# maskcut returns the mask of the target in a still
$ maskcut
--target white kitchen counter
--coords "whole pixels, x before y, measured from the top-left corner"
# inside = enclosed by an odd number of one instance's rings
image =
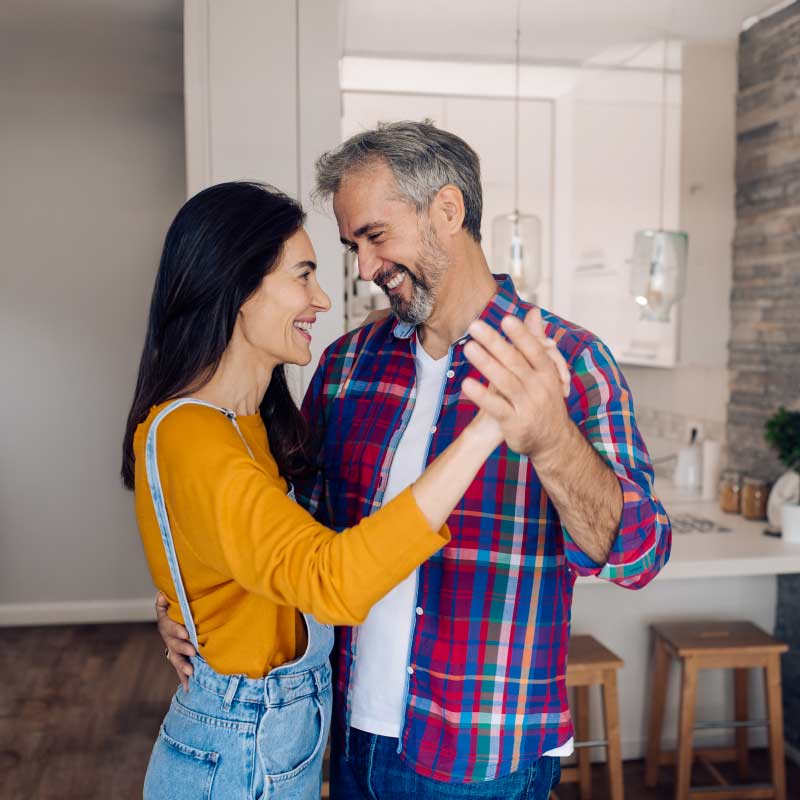
[[[659,622],[701,620],[749,620],[770,633],[774,632],[778,574],[800,573],[800,546],[763,534],[767,522],[749,522],[740,516],[722,513],[717,504],[676,490],[666,481],[657,481],[656,490],[674,523],[689,514],[730,530],[723,532],[701,531],[673,533],[671,558],[664,570],[644,589],[633,591],[593,578],[579,578],[575,586],[572,611],[572,631],[577,634],[590,633],[621,657],[626,664],[620,672],[620,705],[623,758],[635,758],[643,756],[650,689],[650,625]],[[732,676],[723,671],[702,671],[698,680],[697,720],[731,719],[733,715]],[[674,667],[666,711],[664,735],[665,746],[675,745],[678,703],[678,670]],[[764,718],[763,677],[755,670],[750,670],[751,718]],[[724,744],[732,740],[732,733],[699,729],[695,734],[695,746]],[[600,738],[602,714],[598,692],[592,692],[592,738]],[[757,746],[766,743],[763,729],[751,730],[751,743]],[[606,754],[597,748],[592,757],[604,760]]]
[[[731,529],[726,532],[673,532],[671,557],[666,567],[658,577],[658,581],[692,578],[774,575],[800,572],[800,544],[785,543],[781,538],[763,535],[767,523],[748,521],[740,515],[723,513],[717,502],[705,501],[696,496],[674,488],[668,483],[658,480],[656,489],[668,514],[677,519],[686,514],[709,520],[716,526]]]

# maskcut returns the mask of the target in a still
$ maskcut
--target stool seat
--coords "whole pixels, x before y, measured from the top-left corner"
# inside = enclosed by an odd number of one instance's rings
[[[748,621],[698,621],[692,622],[660,623],[652,626],[655,664],[644,783],[648,786],[656,785],[660,764],[677,764],[675,800],[685,800],[689,798],[723,800],[765,798],[786,799],[781,690],[780,657],[789,647]],[[748,714],[748,669],[763,669],[768,713],[768,729],[772,776],[772,785],[730,785],[712,762],[736,761],[740,780],[747,779],[748,763],[747,728],[763,724],[750,720]],[[734,700],[735,722],[695,724],[695,706],[698,672],[704,669],[731,669],[734,674]],[[669,753],[661,751],[661,737],[670,666],[674,659],[681,665],[680,715],[677,752]],[[735,730],[735,746],[731,748],[693,748],[692,739],[693,730],[712,725],[716,727],[729,727]],[[691,767],[696,756],[720,785],[703,789],[691,787]]]
[[[576,635],[570,637],[568,645],[567,680],[567,685],[578,685],[578,683],[586,673],[594,670],[619,669],[624,666],[624,661],[590,635]]]
[[[571,709],[575,727],[575,742],[577,767],[567,767],[562,770],[561,782],[566,783],[579,782],[581,800],[591,800],[591,771],[590,748],[594,746],[606,746],[611,800],[624,800],[616,672],[625,665],[623,660],[590,635],[572,635],[569,640],[566,679],[567,686],[573,690],[574,698]],[[602,741],[590,742],[589,691],[590,686],[600,686],[602,695],[605,733]]]
[[[736,655],[745,654],[783,653],[788,651],[788,645],[775,639],[753,624],[746,621],[733,621],[731,622],[684,622],[652,625],[652,629],[670,648],[679,657],[716,655],[734,650]]]

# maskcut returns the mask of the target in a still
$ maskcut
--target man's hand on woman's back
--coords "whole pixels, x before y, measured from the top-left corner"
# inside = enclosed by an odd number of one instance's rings
[[[174,668],[185,691],[189,689],[188,679],[193,673],[193,667],[188,658],[196,655],[196,651],[190,640],[187,629],[182,625],[170,619],[167,613],[169,607],[169,603],[165,595],[159,591],[156,600],[156,610],[158,631],[167,648],[166,655],[167,659]]]

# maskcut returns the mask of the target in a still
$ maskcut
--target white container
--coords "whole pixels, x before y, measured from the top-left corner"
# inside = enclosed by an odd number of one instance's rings
[[[800,544],[800,505],[787,503],[782,506],[782,536],[784,541],[788,543]]]
[[[673,477],[673,482],[676,487],[696,492],[700,490],[702,478],[702,451],[696,443],[679,449],[677,461]]]
[[[709,439],[702,442],[702,498],[705,500],[716,500],[718,496],[720,476],[721,448],[721,442]]]

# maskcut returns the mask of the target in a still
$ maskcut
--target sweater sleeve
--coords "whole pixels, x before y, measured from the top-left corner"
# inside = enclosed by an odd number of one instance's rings
[[[341,534],[324,527],[285,493],[283,485],[250,456],[231,422],[214,410],[195,407],[177,409],[162,421],[158,434],[158,462],[168,509],[176,535],[181,536],[199,560],[226,575],[250,591],[270,598],[276,604],[293,606],[328,624],[358,624],[365,619],[372,605],[450,540],[448,527],[432,531],[409,488],[384,507]]]

